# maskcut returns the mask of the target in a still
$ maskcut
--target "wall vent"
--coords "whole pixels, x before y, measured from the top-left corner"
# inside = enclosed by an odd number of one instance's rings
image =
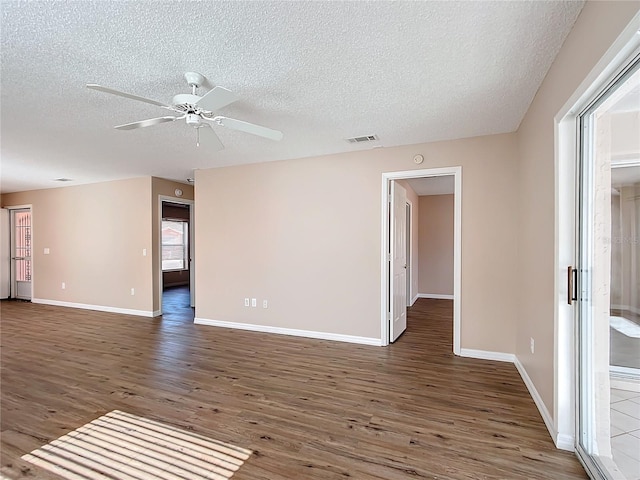
[[[367,136],[362,136],[349,138],[346,140],[350,143],[359,143],[366,142],[375,141],[379,140],[377,136],[378,135],[365,135]]]

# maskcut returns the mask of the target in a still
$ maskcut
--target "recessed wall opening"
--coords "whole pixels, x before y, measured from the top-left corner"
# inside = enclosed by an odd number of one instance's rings
[[[193,321],[194,316],[192,298],[193,267],[192,222],[193,215],[191,202],[161,200],[160,226],[160,250],[161,306],[163,319]]]

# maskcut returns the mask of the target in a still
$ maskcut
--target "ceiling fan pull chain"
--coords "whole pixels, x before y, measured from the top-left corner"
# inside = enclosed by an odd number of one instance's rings
[[[196,146],[198,147],[200,146],[199,137],[200,128],[196,128],[197,133],[197,137]]]

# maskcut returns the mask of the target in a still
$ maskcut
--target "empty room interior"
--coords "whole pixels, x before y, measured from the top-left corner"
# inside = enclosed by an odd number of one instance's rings
[[[0,209],[1,478],[94,479],[575,479],[640,480],[640,1],[341,1],[66,2],[1,0]]]

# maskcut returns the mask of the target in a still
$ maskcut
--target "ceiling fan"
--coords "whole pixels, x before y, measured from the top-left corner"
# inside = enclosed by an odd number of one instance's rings
[[[197,133],[197,145],[200,146],[200,141],[209,148],[217,150],[224,149],[223,145],[213,129],[212,124],[214,124],[278,141],[283,138],[282,132],[240,120],[214,114],[215,111],[232,103],[239,99],[234,93],[218,85],[202,96],[196,95],[196,91],[205,82],[205,77],[199,73],[187,72],[184,76],[192,90],[191,94],[179,94],[173,97],[171,104],[169,104],[94,84],[86,84],[87,88],[155,105],[179,114],[149,119],[121,125],[113,127],[119,130],[130,130],[185,119],[187,125],[194,127]]]

